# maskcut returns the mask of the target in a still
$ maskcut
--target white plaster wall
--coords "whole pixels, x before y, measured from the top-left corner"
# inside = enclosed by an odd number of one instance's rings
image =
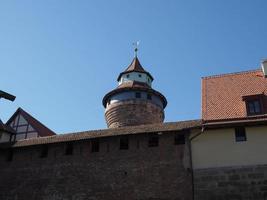
[[[192,155],[193,167],[194,169],[205,168],[217,167],[234,166],[251,165],[260,164],[267,164],[267,126],[260,126],[256,127],[246,127],[246,131],[247,141],[241,142],[235,142],[235,132],[234,128],[228,129],[222,129],[210,130],[204,131],[204,133],[197,137],[192,141]]]
[[[127,74],[122,75],[120,80],[119,83],[120,84],[124,82],[131,81],[137,81],[147,83],[150,87],[151,85],[151,80],[147,74],[138,72],[130,72],[129,74],[128,72],[129,78],[127,78]],[[139,74],[141,74],[141,77],[139,77]]]
[[[28,130],[29,131],[35,131],[31,125],[29,125]]]
[[[21,126],[17,128],[17,133],[26,132],[27,129],[27,125],[23,126]]]
[[[20,114],[19,121],[19,125],[27,124],[27,122],[23,116],[21,115]]]

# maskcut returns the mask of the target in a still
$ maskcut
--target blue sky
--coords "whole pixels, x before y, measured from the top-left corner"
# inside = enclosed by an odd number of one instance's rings
[[[146,70],[150,72],[155,78],[153,86],[165,95],[168,100],[168,104],[165,113],[165,121],[175,121],[201,118],[201,77],[210,75],[255,69],[260,67],[260,60],[267,57],[267,1],[263,0],[205,0],[201,1],[179,0],[137,0],[133,1],[113,0],[107,1],[72,0],[18,1],[0,1],[0,89],[18,96],[14,103],[0,99],[0,115],[3,121],[7,120],[17,108],[21,107],[27,111],[57,133],[63,133],[95,129],[106,128],[104,117],[104,109],[101,102],[104,95],[117,86],[116,79],[119,73],[127,67],[133,58],[133,52],[132,41],[140,41],[139,59]]]

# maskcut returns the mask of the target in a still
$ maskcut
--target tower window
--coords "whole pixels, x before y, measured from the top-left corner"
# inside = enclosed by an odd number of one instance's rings
[[[135,95],[136,98],[141,98],[141,93],[140,92],[136,92]]]
[[[137,75],[141,78],[143,76],[140,74]]]
[[[129,147],[129,140],[127,136],[123,137],[121,137],[120,140],[120,149],[123,150],[127,150]]]
[[[245,127],[238,127],[236,128],[235,129],[235,138],[236,142],[242,142],[248,140],[246,138],[246,134]]]
[[[128,74],[125,76],[128,78],[131,76]]]
[[[156,134],[152,134],[154,135],[150,135],[148,141],[148,146],[151,147],[155,147],[159,145],[159,136]]]
[[[99,139],[95,139],[91,141],[91,152],[99,152]]]
[[[67,143],[66,146],[65,151],[65,155],[72,155],[73,153],[73,143]]]
[[[47,145],[43,145],[41,148],[40,158],[44,158],[48,156],[48,146]]]
[[[174,139],[175,145],[180,145],[185,144],[185,135],[183,134],[176,134]]]
[[[147,98],[148,100],[152,100],[152,98],[151,94],[147,94]]]

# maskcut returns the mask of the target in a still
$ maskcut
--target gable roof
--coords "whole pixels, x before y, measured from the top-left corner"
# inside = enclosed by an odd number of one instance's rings
[[[135,56],[131,63],[126,69],[126,70],[120,73],[117,79],[117,81],[119,81],[122,75],[127,73],[134,72],[139,72],[147,74],[151,79],[153,82],[153,78],[152,75],[143,68],[138,58],[136,57],[138,56]]]
[[[253,95],[260,95],[264,94],[264,101],[267,105],[266,97],[267,89],[267,79],[265,78],[261,69],[256,69],[258,70],[247,71],[235,73],[212,76],[202,78],[202,118],[204,121],[215,120],[233,119],[244,118],[249,118],[247,115],[245,101],[243,101],[242,97]]]
[[[135,126],[130,126],[117,128],[113,128],[98,130],[87,131],[81,132],[62,134],[46,137],[33,138],[16,141],[13,145],[13,147],[19,147],[44,144],[64,142],[75,141],[90,139],[94,138],[107,137],[125,135],[129,135],[147,133],[163,132],[174,131],[187,130],[193,128],[197,128],[201,127],[201,120],[191,120],[187,121],[173,122],[143,125]]]
[[[37,133],[38,131],[39,136],[43,137],[45,136],[49,136],[56,135],[53,131],[48,128],[43,124],[21,108],[18,108],[16,111],[7,122],[6,125],[9,126],[12,121],[17,117],[15,116],[22,115],[25,119],[30,125],[34,128]]]

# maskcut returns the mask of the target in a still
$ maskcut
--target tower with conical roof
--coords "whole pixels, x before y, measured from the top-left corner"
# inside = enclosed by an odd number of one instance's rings
[[[152,86],[153,79],[152,75],[143,68],[138,59],[136,55],[133,60],[126,70],[120,73],[117,80],[119,84],[117,88],[111,91],[104,96],[103,101],[103,105],[105,108],[105,116],[108,128],[139,125],[158,123],[162,123],[164,119],[164,109],[167,105],[167,101],[165,97],[159,92],[153,89]]]

